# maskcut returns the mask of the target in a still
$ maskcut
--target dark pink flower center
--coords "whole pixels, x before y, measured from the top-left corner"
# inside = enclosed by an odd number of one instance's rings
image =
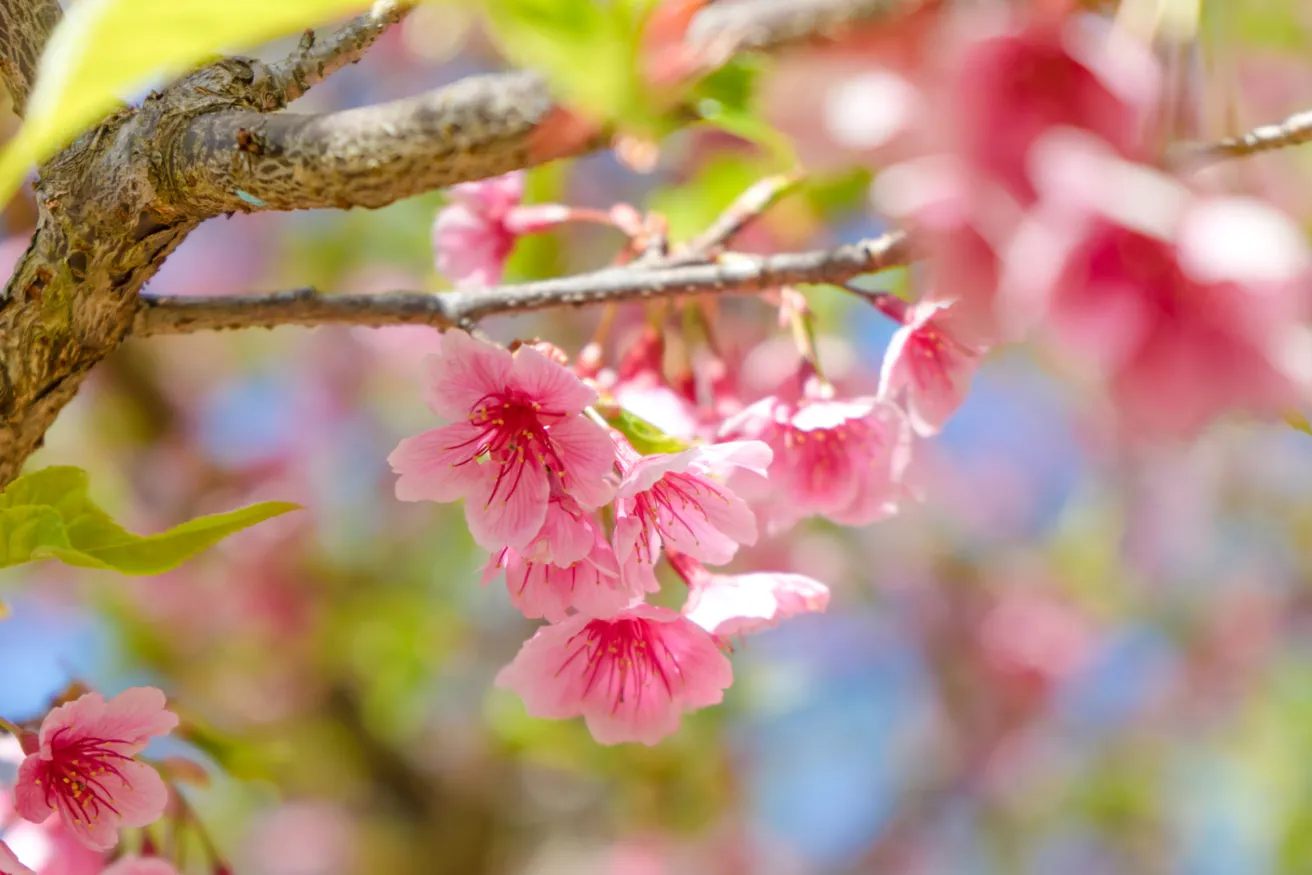
[[[870,424],[863,420],[852,419],[832,428],[805,430],[789,425],[780,425],[784,453],[777,454],[775,458],[791,459],[794,468],[801,471],[810,482],[851,474],[853,457],[869,453],[868,448],[877,435]]]
[[[447,447],[448,451],[464,447],[469,453],[460,464],[469,464],[485,458],[488,463],[498,466],[497,478],[488,500],[489,505],[499,496],[504,502],[519,485],[527,468],[540,468],[558,475],[564,474],[564,463],[549,435],[548,428],[565,418],[563,413],[544,409],[541,404],[516,391],[511,390],[486,396],[476,403],[469,417],[470,423],[478,429],[478,434],[463,443]]]
[[[114,815],[119,814],[112,801],[114,792],[103,781],[112,776],[125,788],[130,784],[119,766],[132,758],[115,749],[123,742],[110,739],[87,737],[66,741],[60,739],[65,730],[61,728],[51,739],[52,759],[42,761],[35,783],[43,789],[46,804],[73,817],[76,823],[93,823],[106,811]]]
[[[709,500],[729,501],[723,492],[707,478],[680,473],[668,473],[649,489],[635,496],[632,514],[648,523],[664,536],[676,537],[680,528],[696,541],[696,530],[690,521],[696,516],[709,520],[704,505]],[[638,556],[643,561],[654,565],[660,546],[652,543],[647,525],[642,527],[637,548]]]
[[[593,620],[571,638],[567,646],[575,648],[556,673],[557,678],[580,656],[586,661],[584,696],[596,691],[612,702],[612,714],[631,700],[635,707],[640,707],[642,697],[650,688],[669,699],[674,698],[674,684],[683,682],[682,671],[675,654],[668,648],[656,624],[640,618],[621,618],[613,620]]]

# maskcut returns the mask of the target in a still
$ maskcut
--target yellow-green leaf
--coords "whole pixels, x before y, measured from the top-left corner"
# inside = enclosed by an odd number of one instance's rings
[[[172,77],[219,53],[239,50],[365,9],[370,0],[82,0],[70,7],[47,43],[28,102],[25,122],[0,158],[0,204],[9,201],[31,164],[47,159],[84,130],[110,113],[121,98],[160,76]]]
[[[164,573],[227,536],[262,521],[298,508],[289,502],[264,502],[229,512],[199,517],[156,535],[140,536],[126,531],[87,496],[87,472],[74,467],[58,466],[35,471],[11,483],[0,496],[0,568],[44,558],[56,558],[67,564],[142,575]]]
[[[1292,427],[1307,434],[1312,435],[1312,424],[1306,416],[1297,412],[1292,412],[1285,415],[1285,421]]]
[[[653,424],[622,408],[616,408],[607,412],[605,417],[608,423],[626,437],[635,450],[643,455],[662,453],[679,453],[689,448],[688,444],[664,432]]]

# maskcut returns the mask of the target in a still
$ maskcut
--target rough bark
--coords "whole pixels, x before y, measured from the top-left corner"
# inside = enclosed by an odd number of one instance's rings
[[[15,113],[21,117],[24,113],[28,96],[33,86],[40,55],[49,35],[63,15],[58,0],[0,0],[0,44],[4,49],[0,54],[0,77],[11,96]]]

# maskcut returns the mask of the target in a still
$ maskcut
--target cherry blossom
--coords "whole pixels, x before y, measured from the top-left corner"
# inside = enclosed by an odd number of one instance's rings
[[[823,612],[828,606],[829,590],[825,585],[805,575],[781,572],[762,572],[733,575],[714,575],[690,557],[672,553],[666,553],[672,565],[689,586],[689,597],[682,611],[687,618],[716,636],[725,637],[747,634],[774,626],[786,618],[802,613]]]
[[[678,729],[683,712],[719,703],[732,680],[732,667],[709,633],[673,610],[642,604],[606,620],[578,615],[540,629],[522,648],[514,660],[498,674],[497,684],[517,691],[532,716],[555,719],[583,716],[593,737],[602,745],[637,741],[651,746]]]
[[[646,588],[632,576],[622,578],[613,550],[600,527],[596,525],[591,532],[590,552],[567,564],[527,559],[509,548],[491,558],[483,573],[483,583],[490,582],[504,568],[507,588],[512,604],[530,618],[543,618],[551,622],[558,622],[566,618],[570,609],[589,616],[604,617],[614,615],[642,597],[643,592],[656,590],[654,578]]]
[[[568,217],[568,209],[556,204],[525,206],[520,204],[524,190],[524,175],[517,171],[495,178],[458,184],[447,191],[452,202],[438,212],[433,228],[433,243],[438,271],[460,286],[490,286],[501,280],[506,262],[518,236],[543,230],[560,223]]]
[[[159,818],[168,800],[168,790],[156,770],[134,758],[153,736],[167,734],[177,726],[177,716],[166,710],[163,692],[149,686],[128,689],[107,702],[99,693],[89,693],[51,711],[43,721],[39,735],[39,748],[25,758],[19,768],[16,789],[16,808],[24,818],[40,824],[56,811],[76,838],[92,849],[106,850],[117,845],[119,827],[143,827]]]
[[[1127,432],[1142,437],[1190,437],[1227,409],[1277,415],[1297,405],[1307,374],[1300,372],[1298,325],[1308,312],[1312,257],[1292,220],[1253,199],[1196,195],[1174,180],[1117,158],[1096,143],[1073,135],[1050,138],[1036,153],[1045,206],[1021,232],[1008,258],[1015,313],[1030,313],[1066,353],[1101,378]]]
[[[808,398],[796,403],[771,396],[754,403],[724,423],[723,436],[756,438],[768,444],[774,452],[767,483],[745,484],[761,495],[760,500],[770,533],[782,532],[809,515],[820,515],[846,525],[866,525],[894,513],[904,493],[902,479],[910,462],[912,435],[906,415],[894,405],[878,398],[832,399]]]
[[[980,363],[984,350],[966,345],[957,337],[952,321],[956,305],[952,302],[926,300],[909,309],[906,323],[894,336],[885,355],[880,377],[879,395],[890,400],[903,396],[910,423],[920,435],[935,435],[964,401],[971,379]]]
[[[616,498],[615,548],[622,567],[631,560],[641,566],[655,566],[663,544],[713,565],[731,561],[740,544],[751,545],[757,540],[756,517],[745,501],[724,485],[721,478],[737,467],[763,475],[771,461],[771,449],[760,441],[736,441],[697,447],[675,454],[658,453],[639,458],[627,445],[621,451],[624,473]]]
[[[465,498],[465,516],[476,543],[493,553],[509,546],[525,549],[546,524],[554,477],[560,488],[582,507],[593,508],[608,502],[612,494],[613,442],[604,429],[580,413],[596,400],[596,393],[571,373],[531,347],[521,347],[513,353],[453,329],[443,336],[441,352],[429,358],[426,401],[438,416],[459,421],[401,441],[388,460],[398,477],[396,492],[398,499],[447,502]]]

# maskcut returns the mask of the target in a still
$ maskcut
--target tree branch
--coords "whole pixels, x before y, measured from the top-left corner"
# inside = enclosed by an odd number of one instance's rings
[[[1181,147],[1178,162],[1185,165],[1200,166],[1231,158],[1236,158],[1312,142],[1312,111],[1305,111],[1294,114],[1277,123],[1260,126],[1241,135],[1206,144],[1191,144]]]
[[[34,83],[39,59],[51,32],[63,15],[58,0],[0,0],[0,77],[11,96],[15,113],[20,117],[24,115],[26,102]]]
[[[852,277],[906,264],[912,255],[904,232],[892,232],[882,236],[830,249],[757,257],[732,253],[711,264],[611,268],[574,276],[482,289],[461,290],[445,293],[395,292],[379,294],[322,295],[313,289],[235,296],[193,297],[142,295],[132,332],[136,336],[189,333],[208,330],[297,325],[351,324],[377,327],[402,324],[426,324],[442,329],[467,325],[493,315],[701,294],[749,293],[788,284],[811,283],[841,284]]]
[[[198,209],[209,215],[249,210],[377,207],[426,191],[589,152],[605,144],[608,134],[600,130],[565,131],[564,118],[540,76],[525,72],[471,77],[436,91],[386,104],[324,114],[270,114],[241,109],[199,115],[163,146],[161,164],[164,192],[181,209]],[[720,58],[725,48],[770,49],[806,38],[840,33],[844,27],[922,6],[923,0],[750,0],[741,3],[712,5],[697,17],[693,47]]]
[[[284,105],[304,95],[307,91],[347,65],[357,62],[381,35],[391,26],[406,16],[412,7],[410,3],[403,0],[379,0],[369,11],[358,16],[331,34],[319,36],[312,30],[306,30],[296,51],[283,60],[268,65],[267,70],[271,80],[271,86],[282,96]]]

